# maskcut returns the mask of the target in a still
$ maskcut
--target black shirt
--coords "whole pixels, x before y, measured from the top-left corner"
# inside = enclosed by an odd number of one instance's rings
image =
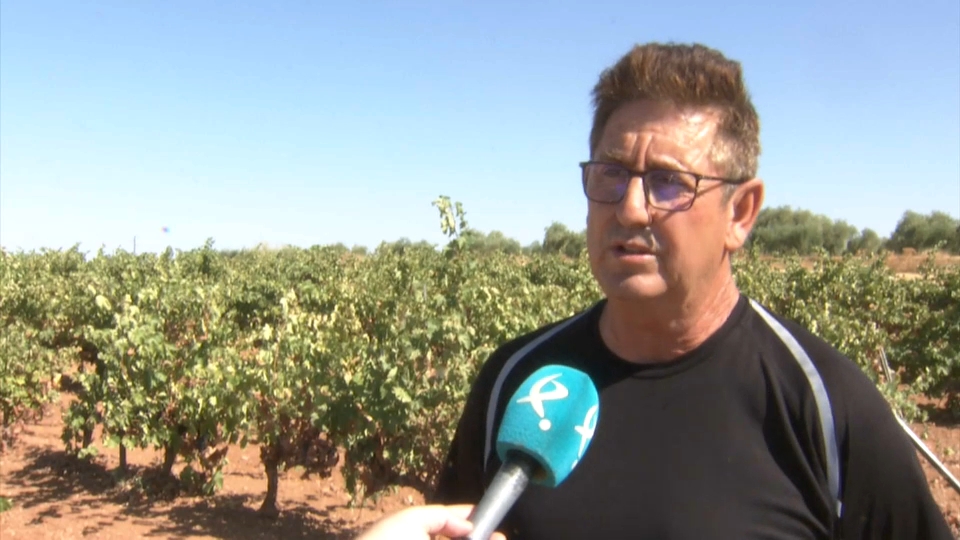
[[[590,447],[578,465],[561,485],[553,489],[530,484],[499,528],[511,540],[555,540],[601,538],[672,539],[833,538],[838,528],[845,539],[952,539],[944,517],[932,497],[914,449],[879,391],[854,362],[797,324],[777,317],[813,360],[831,401],[839,450],[843,512],[839,525],[827,480],[825,454],[817,408],[808,379],[785,345],[743,296],[724,325],[698,348],[670,362],[644,365],[624,361],[609,350],[600,337],[598,323],[604,300],[507,366],[507,361],[513,354],[565,321],[558,321],[502,345],[483,366],[470,392],[435,493],[427,500],[438,503],[478,503],[500,463],[494,451],[484,471],[485,436],[488,405],[498,377],[502,378],[493,426],[495,434],[508,399],[528,376],[545,364],[565,364],[591,375],[600,394],[600,415]]]

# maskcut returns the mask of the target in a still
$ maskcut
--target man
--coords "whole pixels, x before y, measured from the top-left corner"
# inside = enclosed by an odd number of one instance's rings
[[[763,202],[764,184],[757,176],[760,122],[746,90],[739,64],[704,46],[648,44],[636,47],[603,73],[593,92],[595,109],[588,162],[581,164],[583,188],[588,201],[587,238],[591,270],[606,298],[576,316],[550,324],[502,345],[483,366],[468,398],[432,503],[477,503],[500,464],[490,445],[510,396],[529,374],[545,364],[564,363],[591,375],[600,393],[600,415],[589,450],[564,483],[554,489],[532,486],[518,500],[500,528],[510,540],[612,538],[653,539],[845,538],[934,539],[951,537],[944,518],[932,497],[914,451],[878,390],[851,360],[797,324],[772,315],[739,292],[731,270],[731,255],[744,245]]]

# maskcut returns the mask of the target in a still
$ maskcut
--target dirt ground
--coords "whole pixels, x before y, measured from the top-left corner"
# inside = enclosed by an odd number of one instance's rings
[[[13,508],[0,514],[0,539],[28,538],[34,540],[90,537],[108,539],[150,538],[243,539],[352,539],[377,518],[407,506],[424,502],[418,491],[405,488],[359,507],[349,508],[349,498],[338,470],[329,479],[301,478],[303,469],[288,470],[280,477],[278,503],[281,515],[275,519],[261,517],[257,512],[266,491],[267,482],[256,445],[229,448],[222,489],[212,498],[181,496],[174,498],[143,495],[133,481],[117,482],[113,473],[119,463],[119,452],[95,442],[101,453],[88,463],[68,457],[60,440],[62,423],[59,410],[69,402],[65,399],[59,408],[54,409],[37,423],[25,427],[14,447],[0,456],[0,494],[12,500]],[[162,462],[162,452],[129,450],[127,457],[130,470],[129,478],[143,478]],[[177,464],[173,472],[178,475],[183,464]]]
[[[907,273],[914,274],[919,270],[920,266],[927,262],[928,253],[918,253],[914,250],[908,249],[901,254],[887,254],[885,262],[890,269],[897,273]],[[939,266],[956,266],[960,265],[960,255],[953,255],[939,251],[935,256],[934,265]]]
[[[921,266],[927,262],[929,253],[919,253],[911,249],[907,249],[902,253],[887,253],[884,258],[885,265],[898,275],[909,278],[918,277]],[[960,266],[960,255],[954,255],[943,252],[937,252],[934,256],[934,265],[938,267]],[[782,269],[786,265],[784,258],[773,255],[762,255],[759,259],[771,263],[773,267]],[[808,269],[813,268],[820,259],[812,256],[806,256],[801,259],[801,266]],[[840,260],[841,256],[835,256],[834,260]]]
[[[102,452],[89,463],[71,459],[62,451],[60,413],[55,407],[45,418],[24,428],[17,445],[0,456],[0,494],[13,500],[13,508],[0,514],[0,536],[4,540],[27,538],[34,540],[91,537],[108,539],[147,538],[259,539],[278,538],[352,539],[373,521],[390,512],[424,501],[418,492],[405,488],[358,508],[352,508],[338,472],[328,479],[301,479],[296,468],[281,476],[279,496],[280,516],[274,520],[260,517],[256,511],[267,488],[257,446],[230,448],[222,491],[210,498],[180,496],[170,501],[136,495],[140,492],[114,480],[113,471],[118,464],[118,452],[98,445]],[[937,420],[936,414],[929,424],[912,426],[944,463],[960,478],[960,424]],[[960,538],[960,495],[922,459],[933,494]],[[143,477],[147,468],[160,464],[160,453],[130,450],[127,455],[133,477]]]

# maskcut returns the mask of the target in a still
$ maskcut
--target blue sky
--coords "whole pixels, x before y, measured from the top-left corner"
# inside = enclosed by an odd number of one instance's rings
[[[805,208],[889,235],[904,210],[960,212],[960,4],[955,0],[817,2],[518,2],[334,2],[84,1],[0,0],[0,243],[7,249],[65,248],[79,242],[84,251],[132,249],[135,236],[138,251],[198,247],[210,236],[220,248],[342,243],[371,246],[403,237],[441,243],[438,214],[430,202],[442,193],[464,203],[470,225],[483,231],[500,230],[525,244],[538,239],[553,220],[582,230],[586,210],[576,163],[586,157],[591,113],[589,92],[599,73],[636,43],[648,41],[702,42],[742,62],[762,123],[761,175],[767,182],[767,205]]]

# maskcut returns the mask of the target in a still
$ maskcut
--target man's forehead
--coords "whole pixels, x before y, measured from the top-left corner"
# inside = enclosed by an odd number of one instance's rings
[[[702,162],[708,155],[716,135],[720,116],[717,110],[706,107],[678,107],[670,103],[656,102],[634,102],[619,108],[610,118],[594,154],[593,159],[629,164],[635,164],[639,158],[645,163],[644,167],[658,166],[690,168],[698,168],[709,173]]]
[[[627,103],[615,110],[608,120],[608,126],[615,123],[618,128],[637,128],[642,126],[652,131],[667,131],[688,130],[699,131],[716,127],[721,117],[720,111],[716,107],[693,105],[685,105],[679,106],[669,102],[644,100]]]
[[[630,158],[630,148],[639,145],[653,144],[657,146],[662,143],[685,146],[694,145],[698,146],[704,141],[711,141],[717,132],[720,116],[717,111],[706,108],[686,107],[682,108],[666,105],[647,106],[642,104],[620,107],[609,119],[605,128],[597,149],[597,154],[613,159],[621,160]]]

